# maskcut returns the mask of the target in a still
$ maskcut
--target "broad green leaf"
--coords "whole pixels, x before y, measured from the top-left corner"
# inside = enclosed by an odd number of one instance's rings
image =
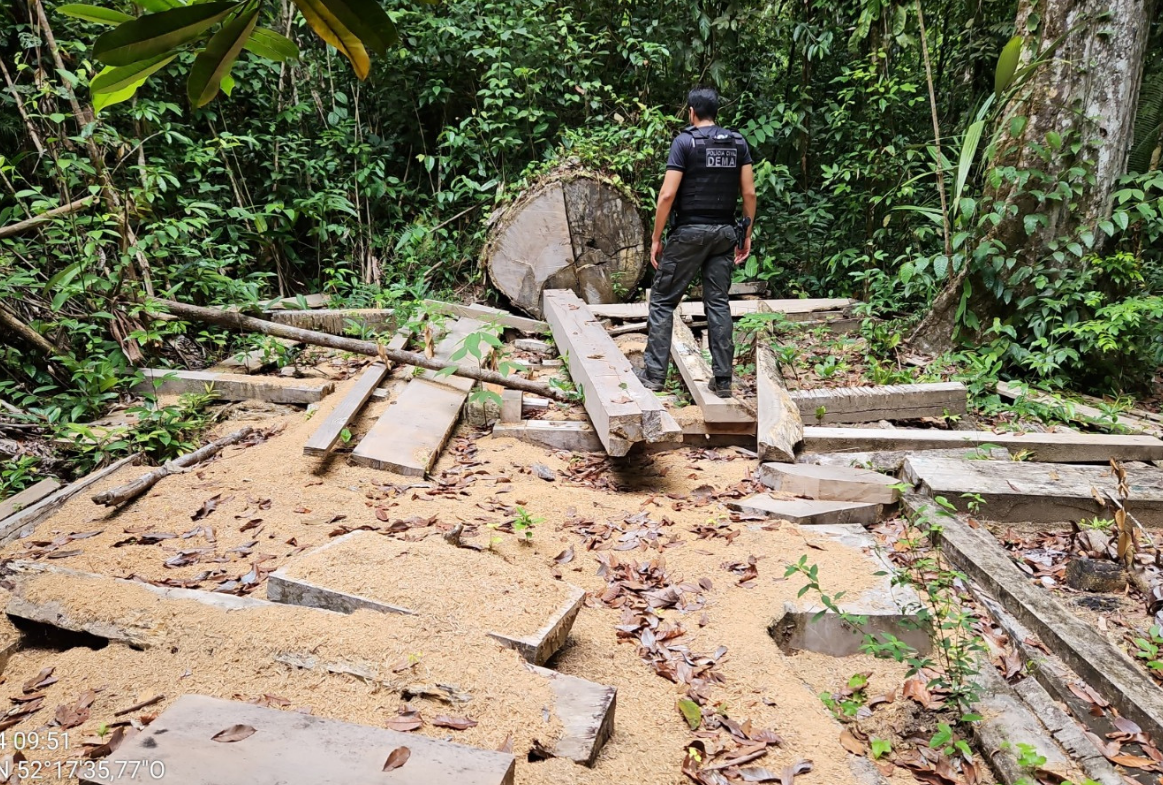
[[[957,174],[953,203],[957,205],[960,201],[965,183],[972,167],[985,125],[984,121],[980,120],[970,125],[966,132],[963,140]]]
[[[242,4],[231,2],[212,2],[203,4],[173,9],[160,13],[147,15],[121,25],[115,29],[100,36],[94,44],[94,56],[106,65],[122,66],[157,56],[194,41],[205,31],[223,19]]]
[[[1009,129],[1010,135],[1014,137],[1020,136],[1024,130],[1028,122],[1028,118],[1024,116],[1016,116],[1010,119]]]
[[[211,38],[206,47],[196,58],[190,72],[188,83],[188,95],[192,106],[199,107],[206,105],[216,96],[219,91],[222,79],[230,70],[254,28],[258,18],[258,7],[254,6],[249,12],[241,14],[224,26]]]
[[[1046,138],[1051,148],[1057,152],[1062,147],[1062,138],[1060,134],[1054,131],[1048,131],[1046,137]]]
[[[56,7],[56,11],[67,16],[101,24],[119,25],[125,22],[133,21],[136,17],[115,10],[84,4],[71,3]]]
[[[691,700],[686,698],[678,700],[678,707],[692,731],[698,729],[702,721],[702,714],[701,709],[698,704]]]
[[[221,91],[227,96],[230,97],[236,84],[234,77],[229,73],[222,77],[220,87]],[[257,224],[259,216],[255,216]]]
[[[108,66],[104,69],[90,82],[89,88],[92,95],[115,93],[133,85],[140,85],[151,75],[165,66],[175,58],[177,54],[163,54],[152,58],[125,66],[116,67]]]
[[[300,50],[294,42],[282,35],[266,28],[255,28],[245,45],[246,49],[259,57],[278,62],[289,60],[298,59],[300,55]]]
[[[158,13],[175,8],[183,7],[186,3],[182,0],[134,0],[134,3],[140,7],[152,13]]]
[[[1000,53],[995,74],[995,95],[999,100],[1001,95],[1011,84],[1017,70],[1024,38],[1016,34],[1006,45]]]
[[[396,44],[397,36],[395,26],[384,10],[379,0],[319,0],[333,15],[342,24],[359,37],[365,46],[381,56],[386,54],[388,48]]]
[[[319,0],[292,0],[313,30],[327,43],[333,46],[351,62],[354,71],[359,79],[366,79],[370,69],[370,61],[366,50],[359,37],[339,21],[329,9]]]
[[[1027,17],[1026,28],[1028,32],[1033,33],[1036,31],[1041,21],[1041,16],[1037,12],[1031,11]]]

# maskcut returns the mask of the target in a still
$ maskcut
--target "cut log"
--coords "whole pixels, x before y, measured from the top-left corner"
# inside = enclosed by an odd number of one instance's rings
[[[634,373],[629,362],[582,301],[571,290],[546,290],[544,297],[544,310],[552,329],[555,342],[564,354],[568,354],[570,375],[574,383],[584,390],[586,411],[609,455],[624,456],[635,441],[652,443],[681,440],[681,430],[652,392],[648,391]]]
[[[816,452],[871,451],[903,450],[920,451],[991,445],[1007,449],[1014,454],[1022,453],[1034,461],[1061,463],[1105,463],[1111,459],[1147,461],[1163,459],[1163,441],[1146,435],[1111,436],[1107,435],[1066,433],[997,433],[986,431],[945,431],[934,429],[891,429],[809,426],[804,429],[805,449]]]
[[[736,317],[763,312],[780,313],[793,322],[819,319],[823,312],[841,310],[849,307],[856,302],[846,298],[824,299],[756,300],[744,300],[730,301],[731,315]],[[594,304],[590,309],[596,317],[626,320],[632,319],[640,320],[648,317],[648,302]],[[676,310],[676,314],[683,318],[704,318],[706,313],[702,301],[683,301]],[[762,311],[765,306],[770,311]]]
[[[907,459],[903,469],[904,478],[930,496],[943,496],[959,510],[968,510],[971,503],[981,505],[975,514],[984,519],[1002,522],[1052,523],[1100,517],[1113,518],[1113,508],[1105,492],[1117,493],[1117,482],[1108,467],[1060,465],[1052,467],[1026,462],[970,461],[929,457],[919,453]],[[1130,493],[1125,506],[1144,525],[1163,526],[1163,470],[1152,467],[1125,466]]]
[[[505,310],[478,304],[461,304],[428,299],[423,301],[424,306],[434,312],[459,317],[471,318],[487,324],[494,324],[509,329],[513,329],[526,334],[548,334],[549,326],[546,322],[515,315]]]
[[[419,377],[412,378],[398,398],[393,401],[356,447],[350,459],[355,463],[407,475],[422,476],[431,470],[456,426],[463,406],[473,385],[473,380],[464,376],[440,375],[428,369]],[[466,337],[485,328],[481,322],[462,317],[454,323],[435,349],[433,360],[444,366],[452,364],[451,356],[462,348]],[[463,361],[468,365],[480,363],[471,355]]]
[[[142,458],[141,454],[135,454],[96,471],[54,492],[40,501],[0,521],[0,544],[5,544],[29,535],[34,531],[37,525],[55,513],[71,498],[96,483],[114,474],[124,467],[136,464]]]
[[[865,469],[803,464],[764,463],[759,469],[759,481],[773,490],[811,499],[891,504],[899,500],[899,491],[894,487],[901,482],[896,478]]]
[[[304,445],[304,455],[315,457],[326,457],[340,440],[343,432],[357,416],[372,394],[389,372],[390,366],[384,363],[376,363],[368,367],[336,407]],[[401,329],[387,346],[394,350],[402,349],[406,344],[410,336],[410,331]]]
[[[201,394],[211,388],[217,399],[231,401],[256,400],[281,404],[315,404],[334,390],[334,382],[326,381],[295,380],[290,383],[284,383],[280,380],[250,377],[245,375],[212,373],[204,371],[189,371],[145,368],[140,370],[145,379],[134,388],[135,392],[145,395],[181,395],[189,393]]]
[[[343,337],[278,324],[239,313],[195,306],[173,301],[151,298],[150,303],[184,319],[201,321],[239,331],[259,333],[378,358],[382,360],[439,371],[446,367],[437,360],[429,358],[422,354],[390,349],[376,342]],[[514,376],[510,377],[481,368],[476,364],[466,363],[454,367],[453,374],[484,382],[489,382],[558,400],[568,402],[569,395],[546,384]]]
[[[1115,562],[1085,558],[1073,558],[1068,562],[1065,577],[1066,584],[1072,588],[1081,591],[1107,593],[1121,593],[1127,588],[1127,576],[1121,564]]]
[[[771,348],[760,338],[756,342],[757,438],[760,459],[766,461],[795,462],[796,448],[804,441],[804,427],[798,407],[784,386],[779,370],[778,362]]]
[[[55,479],[49,478],[40,481],[28,488],[0,502],[0,521],[40,501],[60,487],[60,482]]]
[[[804,422],[815,424],[876,422],[882,420],[902,420],[949,415],[965,416],[967,408],[967,389],[963,384],[955,382],[805,390],[792,392],[791,396],[796,402]]]
[[[739,422],[750,423],[755,422],[755,416],[736,398],[721,398],[710,390],[709,385],[713,380],[713,373],[690,329],[682,320],[674,320],[671,343],[671,355],[694,401],[701,409],[705,423]]]
[[[126,484],[104,491],[93,496],[92,501],[98,505],[113,506],[123,504],[141,495],[166,477],[198,464],[217,454],[223,449],[244,439],[254,431],[250,426],[243,428],[165,464],[158,468],[145,474]]]
[[[647,266],[647,234],[635,200],[629,192],[598,175],[571,169],[559,169],[544,176],[512,203],[490,217],[490,232],[482,253],[492,284],[516,307],[537,317],[542,314],[542,291],[549,289],[571,289],[587,303],[611,303],[620,301],[624,294],[635,290]]]

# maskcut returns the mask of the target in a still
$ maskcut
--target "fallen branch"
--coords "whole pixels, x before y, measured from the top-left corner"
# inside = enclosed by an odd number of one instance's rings
[[[5,328],[23,340],[27,344],[36,348],[50,358],[63,353],[60,349],[8,311],[0,306],[0,327]]]
[[[94,495],[92,499],[95,504],[110,506],[122,504],[135,498],[144,493],[164,478],[172,474],[178,473],[211,457],[227,446],[237,443],[251,434],[254,429],[248,426],[225,437],[167,463],[156,469],[128,483]]]
[[[450,366],[445,363],[416,353],[388,348],[376,342],[349,338],[304,329],[252,317],[236,312],[224,311],[154,298],[149,302],[185,319],[205,322],[243,332],[253,332],[373,357],[399,364],[440,371]],[[506,376],[491,370],[469,366],[451,366],[456,375],[527,392],[565,402],[570,401],[567,394],[546,384],[532,381],[519,377]]]
[[[114,712],[114,717],[122,716],[152,705],[164,700],[165,694],[160,694],[152,698],[137,703],[129,707]]]
[[[75,212],[88,206],[94,202],[96,197],[89,196],[49,210],[26,220],[0,227],[0,239],[18,234],[57,217]]]

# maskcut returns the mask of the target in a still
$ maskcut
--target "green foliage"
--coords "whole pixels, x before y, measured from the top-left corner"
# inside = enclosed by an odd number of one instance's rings
[[[516,515],[513,522],[514,532],[523,537],[522,541],[527,542],[531,541],[533,536],[533,530],[536,525],[543,522],[543,518],[533,516],[521,506],[516,506]]]
[[[0,501],[16,494],[39,481],[38,472],[39,457],[29,455],[22,455],[14,459],[7,460],[0,464]]]
[[[1134,656],[1144,662],[1148,668],[1154,671],[1163,671],[1163,657],[1160,657],[1160,650],[1163,645],[1163,629],[1158,625],[1152,625],[1146,637],[1137,637],[1133,639],[1136,649],[1132,652]]]

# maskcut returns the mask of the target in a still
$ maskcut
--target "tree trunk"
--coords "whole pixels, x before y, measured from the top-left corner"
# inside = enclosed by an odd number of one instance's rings
[[[634,198],[599,176],[574,169],[558,169],[542,178],[490,219],[490,234],[482,255],[492,283],[518,308],[539,318],[541,314],[541,294],[544,289],[571,289],[589,304],[620,302],[636,288],[647,266],[647,234]]]
[[[1012,315],[1018,299],[1027,292],[1019,288],[1008,301],[1002,297],[1014,272],[1048,254],[1047,243],[1108,218],[1115,181],[1126,172],[1154,0],[1020,0],[1015,29],[1026,37],[1019,68],[1061,39],[1049,62],[1041,64],[1003,111],[991,165],[994,171],[1041,172],[1055,180],[1074,166],[1085,166],[1094,179],[1071,200],[1040,202],[1032,192],[1040,186],[1035,179],[1024,189],[1014,187],[1008,177],[987,188],[982,204],[1006,205],[1002,219],[975,242],[995,244],[996,250],[987,255],[1014,258],[1016,263],[998,273],[975,266],[972,257],[939,295],[910,340],[917,349],[935,354],[951,349],[966,282],[971,286],[967,305],[983,328]],[[1064,139],[1062,149],[1045,160],[1041,154],[1051,131]],[[1037,211],[1047,215],[1048,223],[1027,235],[1024,218]],[[1027,120],[1017,135],[1011,133],[1011,121],[1022,116]],[[1076,140],[1084,143],[1076,155],[1070,153],[1070,144]],[[1082,260],[1068,256],[1062,264],[1078,266]]]

